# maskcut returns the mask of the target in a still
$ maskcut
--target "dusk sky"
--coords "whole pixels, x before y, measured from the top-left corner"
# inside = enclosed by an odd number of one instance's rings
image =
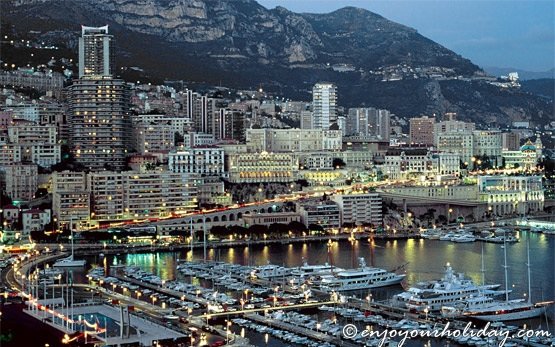
[[[481,67],[509,67],[532,71],[545,71],[555,67],[555,2],[551,0],[515,0],[444,0],[438,1],[406,0],[258,0],[266,8],[273,8],[279,5],[296,12],[315,12],[322,13],[329,12],[345,6],[354,6],[364,8],[397,22],[417,29],[421,34],[470,59]]]

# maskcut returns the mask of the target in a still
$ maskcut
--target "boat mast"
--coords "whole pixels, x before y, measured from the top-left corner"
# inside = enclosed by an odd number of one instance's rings
[[[531,301],[531,283],[530,264],[530,258],[529,239],[529,233],[527,236],[527,264],[526,262],[527,267],[528,291],[528,302],[530,305]]]
[[[506,231],[504,234],[504,242],[503,246],[504,252],[504,266],[505,286],[505,298],[508,303],[508,272],[507,267],[508,269],[507,263],[507,259],[506,240]]]
[[[484,258],[484,244],[482,241],[481,246],[481,279],[482,285],[485,285],[485,275]]]
[[[71,260],[75,259],[74,258],[74,245],[73,228],[73,219],[71,216],[70,220],[70,224],[71,240]]]

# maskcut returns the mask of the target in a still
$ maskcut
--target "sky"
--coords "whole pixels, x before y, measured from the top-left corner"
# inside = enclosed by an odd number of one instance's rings
[[[419,33],[437,42],[483,67],[515,68],[530,71],[546,71],[555,67],[555,1],[551,0],[258,0],[258,2],[267,8],[282,6],[294,12],[326,13],[347,6],[352,6],[364,8],[404,25],[417,29]]]

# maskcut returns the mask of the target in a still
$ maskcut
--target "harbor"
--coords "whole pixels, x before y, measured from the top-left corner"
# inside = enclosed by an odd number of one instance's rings
[[[75,286],[87,292],[94,302],[99,294],[112,300],[100,304],[116,309],[121,306],[133,306],[137,316],[137,325],[143,319],[183,334],[191,344],[190,327],[204,332],[196,337],[196,344],[202,345],[200,337],[218,335],[224,343],[242,345],[265,343],[276,347],[284,343],[295,345],[318,346],[322,345],[371,346],[379,344],[379,339],[358,335],[348,339],[342,337],[343,327],[353,323],[360,333],[368,328],[378,331],[389,329],[424,331],[443,328],[448,321],[452,328],[464,328],[467,321],[443,316],[440,310],[430,305],[428,311],[395,305],[394,298],[413,286],[449,278],[469,287],[466,279],[478,288],[483,279],[503,295],[503,254],[508,252],[509,286],[511,299],[531,295],[535,301],[549,301],[552,278],[543,278],[526,288],[526,241],[529,237],[534,256],[530,261],[532,279],[537,274],[538,262],[552,262],[552,238],[547,235],[521,231],[512,234],[521,242],[498,244],[477,242],[460,243],[429,239],[375,240],[373,244],[366,238],[299,244],[281,244],[242,246],[208,250],[205,261],[203,251],[191,250],[114,254],[93,257],[76,254],[76,259],[86,259],[88,267],[72,269],[72,279],[81,283]],[[348,287],[331,290],[322,284],[331,278],[341,278],[340,274],[373,276],[372,268],[386,273],[402,275],[398,284],[373,285],[370,280],[359,288]],[[43,287],[52,296],[64,284],[58,269],[44,266],[32,259],[27,259],[19,269],[26,271],[38,268],[35,297],[43,295]],[[552,305],[538,318],[507,323],[498,329],[513,329],[525,325],[551,331]],[[433,346],[442,346],[448,340],[442,338],[407,341],[409,346],[427,343]],[[419,254],[426,251],[438,258],[451,261],[451,276],[446,269],[447,262],[441,265]],[[547,345],[547,340],[538,339],[531,341],[510,341],[516,345]],[[495,346],[499,341],[473,339],[472,345]],[[50,265],[63,254],[43,256]],[[451,339],[451,344],[466,345],[468,340]],[[489,264],[498,264],[485,269],[481,265],[484,259]],[[398,339],[384,341],[393,347]],[[208,345],[218,342],[210,336]],[[472,321],[478,329],[482,324]]]

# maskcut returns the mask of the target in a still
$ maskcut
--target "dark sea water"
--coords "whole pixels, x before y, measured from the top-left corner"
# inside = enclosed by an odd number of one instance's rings
[[[457,243],[435,240],[400,240],[386,241],[376,240],[373,248],[367,240],[333,242],[329,248],[326,242],[313,243],[277,244],[265,246],[259,245],[217,249],[207,249],[207,259],[247,265],[263,265],[269,263],[287,266],[297,266],[302,264],[303,260],[311,264],[322,264],[331,262],[338,267],[347,268],[357,267],[359,257],[365,258],[367,264],[391,270],[403,265],[407,275],[404,286],[409,286],[419,281],[438,279],[443,276],[445,264],[449,262],[456,272],[461,272],[477,283],[482,282],[482,248],[484,256],[485,279],[486,283],[498,283],[504,285],[504,253],[506,249],[508,270],[508,288],[512,290],[511,299],[522,298],[528,292],[527,271],[527,236],[530,241],[531,292],[533,301],[551,300],[555,299],[555,236],[532,233],[520,232],[521,243],[507,244],[505,250],[502,244],[476,242],[470,243]],[[203,250],[184,250],[177,252],[169,252],[134,254],[122,254],[108,257],[104,260],[96,259],[102,265],[108,266],[118,264],[136,265],[159,276],[163,279],[170,280],[181,277],[175,270],[178,259],[191,260],[202,260],[204,256]],[[400,286],[372,290],[373,297],[377,300],[386,299],[403,290]],[[542,319],[514,323],[531,327],[553,330],[553,322]],[[244,332],[257,346],[262,340],[266,344],[264,337],[248,331]],[[282,346],[283,342],[270,338],[267,345]],[[431,346],[444,346],[446,341],[432,341]],[[413,341],[410,345],[422,345],[428,341]],[[547,316],[554,318],[553,306]],[[368,293],[357,293],[363,297]]]

